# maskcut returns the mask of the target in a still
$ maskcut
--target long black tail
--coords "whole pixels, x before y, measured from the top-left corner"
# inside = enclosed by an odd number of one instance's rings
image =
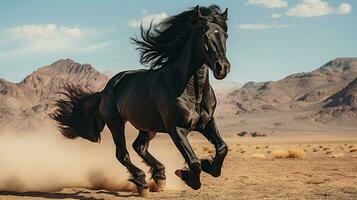
[[[102,94],[99,92],[93,92],[89,90],[84,90],[77,86],[71,85],[64,86],[65,92],[61,93],[67,97],[67,99],[60,99],[55,102],[56,110],[48,116],[57,122],[59,130],[65,137],[73,139],[73,138],[80,137],[84,138],[92,142],[100,142],[100,132],[104,129],[105,123],[99,113],[99,106]]]

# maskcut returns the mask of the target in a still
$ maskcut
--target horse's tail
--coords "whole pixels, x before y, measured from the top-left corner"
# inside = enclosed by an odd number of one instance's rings
[[[104,129],[105,123],[99,113],[99,105],[101,100],[102,94],[101,92],[93,92],[89,90],[84,90],[77,86],[71,85],[64,86],[65,92],[61,93],[67,97],[67,99],[60,99],[55,102],[56,110],[52,113],[49,116],[57,122],[59,130],[65,137],[73,139],[74,138],[81,137],[86,139],[92,142],[100,142],[100,132]]]

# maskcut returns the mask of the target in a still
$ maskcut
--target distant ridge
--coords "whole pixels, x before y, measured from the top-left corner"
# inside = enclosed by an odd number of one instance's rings
[[[61,59],[51,64],[40,68],[24,78],[20,83],[12,83],[3,79],[0,79],[0,101],[2,102],[0,106],[0,126],[5,125],[17,129],[40,126],[41,122],[48,119],[46,114],[53,108],[51,106],[55,99],[60,98],[58,93],[65,83],[77,84],[93,90],[99,90],[104,87],[108,79],[108,77],[97,71],[90,64],[80,64],[70,59]]]

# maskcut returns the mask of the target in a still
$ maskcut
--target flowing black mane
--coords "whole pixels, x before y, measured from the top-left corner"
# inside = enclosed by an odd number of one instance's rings
[[[151,23],[147,30],[144,30],[141,25],[141,40],[137,38],[132,38],[133,43],[138,44],[137,50],[140,50],[140,61],[142,65],[147,65],[152,69],[160,68],[171,62],[176,58],[177,58],[187,41],[190,31],[199,26],[195,20],[196,11],[193,7],[191,10],[185,11],[175,16],[169,17],[159,24],[154,26]],[[226,19],[221,17],[222,13],[218,5],[212,5],[208,7],[199,7],[200,10],[203,15],[212,18],[212,22],[221,26],[223,30],[227,31]]]

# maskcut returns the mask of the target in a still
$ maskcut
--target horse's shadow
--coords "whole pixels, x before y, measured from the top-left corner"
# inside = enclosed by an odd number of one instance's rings
[[[89,194],[89,192],[84,191],[80,191],[73,193],[50,192],[22,192],[4,191],[0,191],[0,196],[6,196],[27,197],[38,197],[52,199],[66,199],[87,200],[103,200],[103,198],[99,198],[83,196],[83,194]],[[111,195],[117,197],[126,197],[137,196],[137,195],[133,193],[125,194],[121,194],[117,192],[111,191],[99,191],[94,193],[99,194],[104,194]]]

